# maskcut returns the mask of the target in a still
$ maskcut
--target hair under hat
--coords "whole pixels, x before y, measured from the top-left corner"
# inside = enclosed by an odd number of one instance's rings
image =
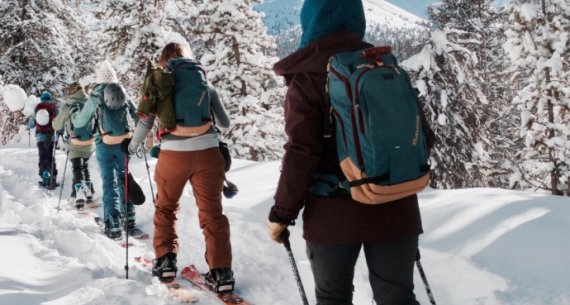
[[[96,72],[96,82],[99,83],[118,83],[118,79],[117,78],[116,73],[110,62],[106,60],[103,60],[99,65]]]
[[[81,90],[83,90],[82,86],[77,82],[73,82],[75,83],[70,84],[67,89],[68,91],[68,95],[72,95]]]

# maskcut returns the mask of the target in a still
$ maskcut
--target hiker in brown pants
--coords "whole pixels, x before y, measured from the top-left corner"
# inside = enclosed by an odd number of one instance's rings
[[[177,212],[180,207],[179,201],[186,183],[191,184],[199,211],[199,220],[206,242],[206,259],[210,270],[205,277],[206,283],[212,291],[225,292],[234,290],[235,282],[231,268],[232,261],[229,223],[227,217],[223,214],[221,198],[225,174],[225,162],[219,148],[219,143],[215,127],[229,128],[229,119],[215,90],[207,84],[204,71],[198,61],[191,59],[190,51],[179,43],[169,43],[164,48],[158,60],[158,64],[172,75],[174,84],[172,89],[164,94],[171,92],[173,98],[155,103],[160,110],[148,111],[148,116],[141,112],[145,102],[151,100],[144,97],[137,110],[142,116],[127,149],[129,154],[134,154],[152,128],[155,120],[159,122],[160,151],[154,177],[157,187],[154,236],[153,243],[156,257],[153,268],[153,275],[164,281],[172,281],[176,276],[177,271],[178,237],[176,231]],[[166,122],[175,117],[175,128],[166,128]],[[172,103],[174,107],[165,107]],[[216,127],[211,122],[217,122]]]
[[[162,150],[159,156],[154,177],[158,188],[154,219],[154,238],[153,243],[155,250],[156,257],[161,257],[170,252],[178,253],[178,237],[175,230],[176,222],[176,213],[179,207],[179,199],[188,180],[192,185],[194,194],[199,211],[199,220],[206,242],[206,260],[210,266],[222,267],[231,265],[231,247],[229,237],[229,224],[226,216],[222,214],[221,198],[222,186],[224,178],[224,161],[217,147],[204,150],[183,152]]]

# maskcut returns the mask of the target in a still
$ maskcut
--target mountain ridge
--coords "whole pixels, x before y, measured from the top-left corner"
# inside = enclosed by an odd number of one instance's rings
[[[407,29],[417,29],[421,30],[426,28],[427,21],[424,19],[392,3],[382,0],[363,0],[364,7],[367,23],[367,29],[378,27],[383,27],[396,30]],[[263,20],[270,34],[277,35],[287,31],[300,25],[299,17],[301,8],[304,0],[268,0],[260,4],[255,6],[254,9],[264,14]]]

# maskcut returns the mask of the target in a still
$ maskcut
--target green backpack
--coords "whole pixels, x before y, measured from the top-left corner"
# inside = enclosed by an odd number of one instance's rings
[[[185,58],[177,58],[170,61],[167,70],[149,61],[143,86],[141,92],[143,97],[137,108],[137,113],[142,119],[151,114],[155,114],[159,121],[158,137],[168,133],[182,137],[191,137],[206,133],[211,127],[211,120],[209,92],[204,70],[198,61]]]
[[[161,129],[171,129],[176,127],[176,116],[172,100],[172,96],[174,85],[174,75],[168,70],[163,68],[149,60],[146,71],[143,86],[141,90],[142,100],[138,105],[137,110],[137,115],[142,118],[146,118],[150,114],[155,114],[158,118],[161,125]]]
[[[68,124],[67,129],[71,139],[76,139],[80,141],[87,141],[92,140],[96,131],[95,118],[96,117],[92,117],[87,124],[82,127],[75,127],[73,124],[71,119],[68,120]],[[78,102],[80,103],[75,103],[69,106],[70,108],[70,118],[75,114],[80,112],[83,108],[86,102]]]

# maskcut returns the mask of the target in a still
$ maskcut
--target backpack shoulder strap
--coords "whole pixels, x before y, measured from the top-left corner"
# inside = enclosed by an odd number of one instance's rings
[[[332,108],[329,97],[328,87],[327,82],[328,84],[328,78],[325,74],[324,80],[325,78],[324,90],[319,96],[320,100],[323,111],[323,138],[331,138],[333,134],[333,119]],[[314,88],[320,88],[315,84],[315,80],[311,77],[311,81]]]

